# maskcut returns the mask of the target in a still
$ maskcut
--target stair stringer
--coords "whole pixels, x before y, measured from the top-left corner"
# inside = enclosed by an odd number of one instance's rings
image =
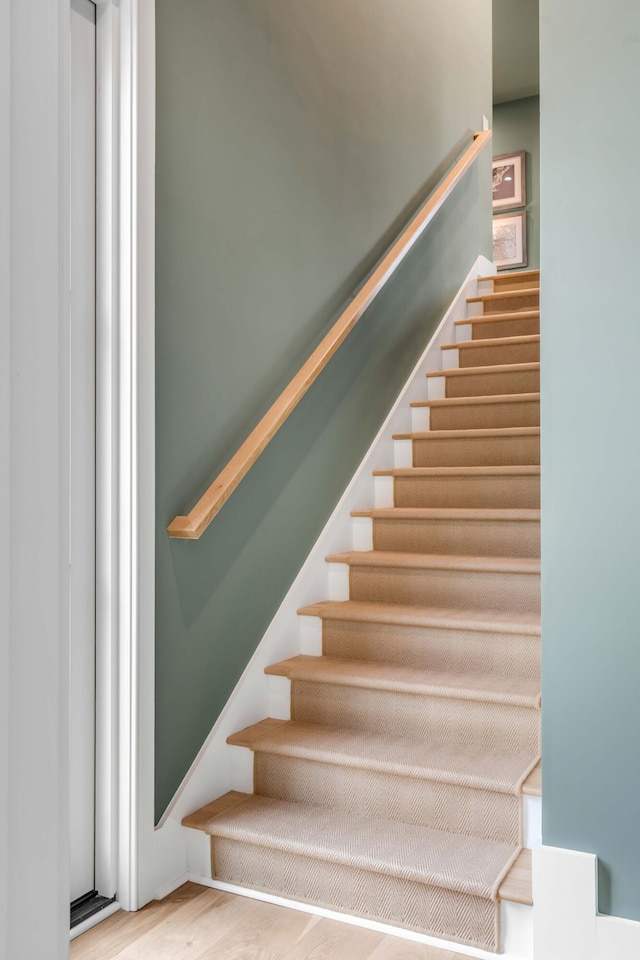
[[[192,811],[230,790],[253,792],[252,752],[244,748],[228,746],[226,740],[228,736],[268,716],[289,720],[289,681],[280,677],[266,677],[263,670],[271,664],[304,653],[321,653],[320,620],[315,631],[314,618],[300,617],[296,611],[322,597],[337,598],[341,589],[338,564],[326,564],[326,555],[363,548],[362,539],[368,532],[351,517],[351,511],[372,508],[376,505],[376,488],[372,471],[385,468],[394,461],[394,434],[411,432],[411,402],[425,398],[425,374],[442,369],[441,345],[454,339],[455,321],[467,317],[467,298],[478,294],[478,278],[494,272],[494,266],[485,256],[478,256],[408,379],[282,602],[226,704],[159,823],[159,828],[170,818],[179,822]]]

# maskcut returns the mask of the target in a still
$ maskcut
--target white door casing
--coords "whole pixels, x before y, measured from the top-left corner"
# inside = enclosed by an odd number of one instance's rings
[[[89,0],[71,0],[70,138],[70,229],[69,438],[69,607],[70,711],[69,715],[70,897],[72,901],[94,889],[95,803],[95,393],[95,277],[96,190],[95,169],[96,120],[95,5]]]

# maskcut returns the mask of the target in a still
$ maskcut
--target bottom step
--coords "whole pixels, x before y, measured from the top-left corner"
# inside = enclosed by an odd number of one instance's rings
[[[519,847],[450,834],[408,824],[370,819],[307,805],[232,793],[183,820],[184,825],[201,829],[212,836],[212,871],[214,878],[236,885],[259,889],[276,895],[410,929],[439,938],[495,952],[500,948],[500,890],[520,854]]]

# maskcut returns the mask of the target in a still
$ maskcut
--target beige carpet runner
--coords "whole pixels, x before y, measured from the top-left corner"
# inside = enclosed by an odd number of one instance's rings
[[[394,480],[395,507],[357,513],[373,520],[374,551],[350,552],[327,559],[349,566],[350,600],[321,601],[299,612],[323,620],[323,657],[299,656],[268,668],[267,672],[291,680],[291,721],[266,720],[231,737],[228,742],[254,752],[254,795],[230,793],[185,819],[184,824],[205,830],[212,838],[212,875],[220,880],[411,929],[490,951],[500,950],[500,890],[523,848],[522,790],[540,758],[539,369],[539,279],[534,272],[496,280],[494,293],[481,295],[482,314],[463,322],[472,335],[442,350],[458,349],[459,367],[428,378],[444,380],[443,397],[414,404],[429,411],[429,430],[401,437],[412,441],[414,467],[386,471]]]

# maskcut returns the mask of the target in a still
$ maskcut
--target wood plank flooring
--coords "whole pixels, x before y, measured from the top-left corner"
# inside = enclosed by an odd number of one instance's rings
[[[458,955],[401,939],[277,906],[187,883],[162,901],[153,902],[137,913],[119,912],[71,942],[70,960],[357,960],[457,960]]]

